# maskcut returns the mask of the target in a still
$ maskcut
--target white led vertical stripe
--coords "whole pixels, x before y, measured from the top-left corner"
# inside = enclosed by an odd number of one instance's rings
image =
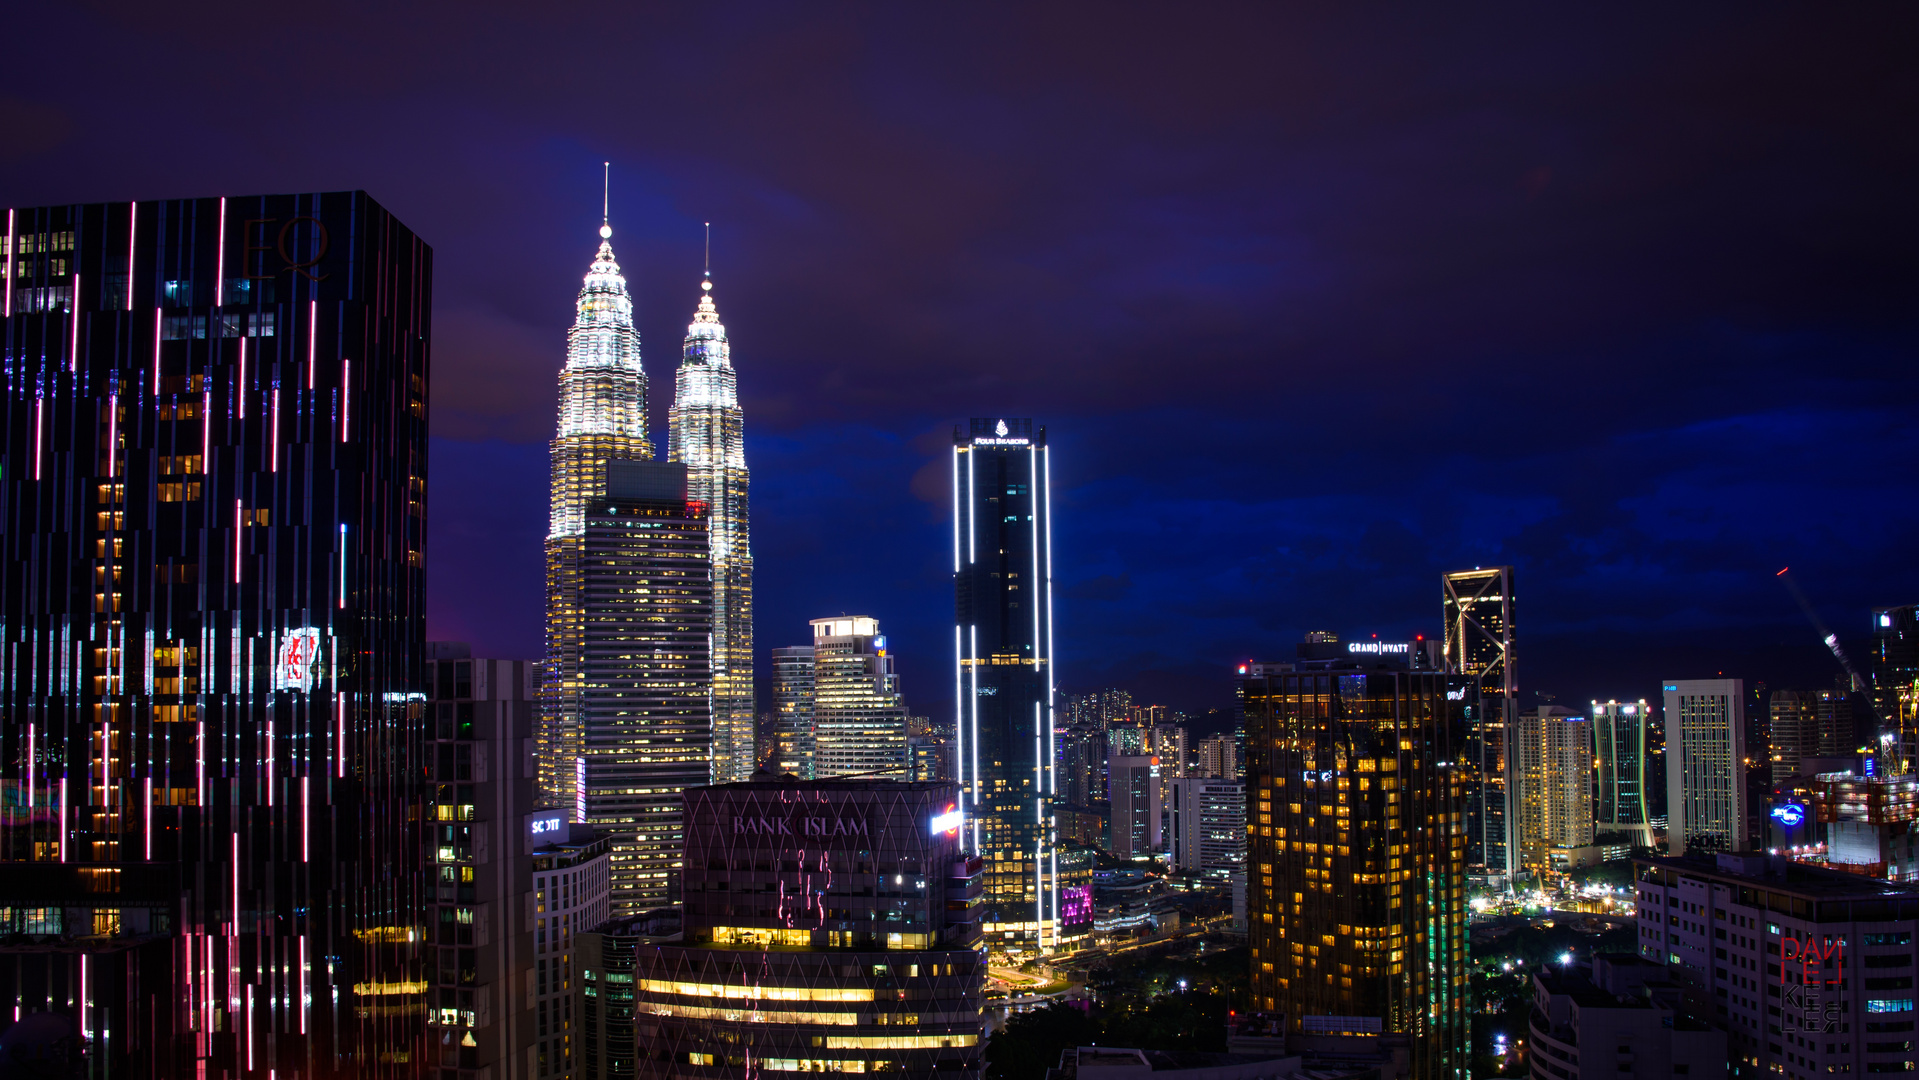
[[[160,371],[162,332],[162,310],[158,306],[154,310],[154,343],[153,366],[153,385],[152,392],[157,396],[160,392]]]
[[[219,215],[218,232],[216,236],[216,282],[215,307],[223,306],[224,268],[224,252],[226,209],[226,198],[222,197],[219,204]]]
[[[340,538],[339,545],[339,564],[338,595],[337,606],[343,611],[346,592],[347,558],[347,525],[343,522],[339,527]]]
[[[117,392],[109,395],[109,465],[107,473],[110,484],[116,474],[117,462]]]
[[[317,301],[310,301],[309,312],[309,347],[308,370],[308,387],[311,391],[315,386],[315,376],[317,340]]]
[[[245,390],[246,372],[246,338],[242,335],[238,340],[238,373],[235,399],[236,397],[237,418],[244,421],[246,396]]]
[[[963,835],[967,804],[967,776],[964,678],[965,670],[962,629],[956,622],[955,629],[955,727],[957,734],[956,765],[960,799],[959,809],[962,816],[961,830]]]
[[[278,439],[280,403],[280,388],[276,385],[272,390],[271,427],[269,433],[269,437],[271,452],[271,471],[277,472],[278,454]]]
[[[967,703],[967,712],[972,715],[969,721],[973,727],[973,805],[978,806],[985,793],[979,779],[979,624],[967,626],[967,660],[973,661],[973,700]],[[973,852],[979,852],[979,815],[973,815]]]
[[[233,580],[237,585],[241,580],[241,566],[243,555],[243,514],[241,500],[235,499],[235,531],[234,550]]]
[[[128,312],[132,311],[135,258],[135,246],[137,234],[137,201],[130,203],[128,254],[127,265],[127,286],[125,308]]]
[[[960,541],[960,519],[959,468],[960,450],[957,446],[953,449],[952,460],[953,515],[953,544],[954,570],[956,574],[961,570]]]
[[[348,441],[350,401],[350,360],[342,359],[341,404],[341,427],[340,440],[343,444]]]
[[[80,277],[77,273],[72,276],[72,293],[69,307],[70,313],[71,335],[69,371],[73,372],[77,371],[78,342],[81,314],[80,299],[81,301]]]
[[[15,247],[15,211],[9,207],[7,233],[6,260],[5,273],[0,275],[5,281],[4,315],[10,317],[14,275],[13,271],[17,261]]]
[[[975,494],[974,467],[973,459],[975,455],[971,450],[966,453],[967,465],[967,534],[968,560],[969,564],[976,560],[976,543],[975,536],[976,528],[977,506]]]

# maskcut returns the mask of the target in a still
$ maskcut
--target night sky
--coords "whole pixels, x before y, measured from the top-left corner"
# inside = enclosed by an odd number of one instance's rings
[[[1061,689],[1115,685],[1188,711],[1228,704],[1234,661],[1287,657],[1304,630],[1397,638],[1439,631],[1441,571],[1500,562],[1517,566],[1521,687],[1561,699],[1657,696],[1660,677],[1738,676],[1779,686],[1827,686],[1838,669],[1774,572],[1788,564],[1824,618],[1862,652],[1870,605],[1918,601],[1919,69],[1912,9],[1755,5],[1574,13],[1538,8],[1179,6],[691,5],[635,16],[623,5],[392,5],[115,6],[42,4],[10,10],[0,75],[0,202],[9,205],[364,188],[436,248],[428,631],[492,655],[539,655],[548,450],[565,331],[599,226],[601,162],[611,160],[613,244],[634,292],[660,452],[680,341],[696,300],[705,220],[748,424],[760,649],[807,641],[809,617],[873,614],[893,638],[913,711],[944,715],[951,601],[947,453],[954,424],[970,416],[1033,416],[1053,446]]]

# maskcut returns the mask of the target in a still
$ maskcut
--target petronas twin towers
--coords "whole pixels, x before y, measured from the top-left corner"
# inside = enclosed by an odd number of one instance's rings
[[[560,383],[559,423],[551,449],[551,522],[547,543],[547,623],[537,764],[542,798],[611,836],[615,914],[634,914],[675,900],[681,829],[680,793],[685,787],[747,779],[756,765],[752,616],[752,575],[743,420],[727,336],[714,302],[709,270],[686,335],[669,418],[666,463],[656,462],[647,429],[648,389],[630,297],[603,223],[600,244],[580,291]]]

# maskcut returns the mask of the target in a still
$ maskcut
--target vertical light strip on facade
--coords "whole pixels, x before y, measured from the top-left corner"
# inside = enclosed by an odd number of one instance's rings
[[[968,519],[967,532],[968,564],[976,560],[975,520],[976,516],[973,453],[967,452],[967,485]]]
[[[127,287],[125,303],[125,309],[130,313],[132,309],[135,259],[135,247],[137,232],[137,200],[130,203],[127,273]]]
[[[348,441],[350,406],[350,360],[342,358],[341,395],[341,427],[340,440],[343,444]]]
[[[109,398],[109,467],[107,473],[110,484],[116,474],[117,458],[117,393],[110,393]]]
[[[272,390],[271,423],[269,434],[269,440],[271,449],[270,470],[277,473],[279,416],[280,406],[280,388],[276,385]]]
[[[236,401],[237,419],[245,420],[245,410],[246,338],[242,335],[238,340],[238,373],[235,397]]]
[[[72,276],[72,291],[69,309],[70,313],[71,333],[69,370],[73,372],[77,371],[77,361],[79,330],[81,317],[80,302],[80,277],[77,273]]]
[[[964,688],[964,652],[962,627],[955,623],[955,728],[957,741],[956,752],[956,779],[959,789],[959,811],[961,815],[961,830],[964,834],[967,806],[967,791],[966,726],[964,720],[965,699]],[[955,554],[957,562],[958,539],[955,535]]]
[[[315,377],[317,350],[317,301],[310,301],[308,326],[309,326],[308,389],[315,389]]]
[[[235,506],[234,530],[235,536],[234,551],[233,580],[237,585],[241,580],[241,565],[243,554],[243,513],[241,500],[235,499]]]
[[[977,626],[972,624],[969,628],[969,653],[971,680],[969,708],[970,718],[968,722],[972,729],[972,777],[976,788],[974,801],[977,805],[984,793],[978,789],[980,785],[978,750],[978,673]],[[974,823],[974,842],[973,849],[977,854],[979,847],[979,824],[976,816]],[[969,536],[972,515],[969,504]]]
[[[17,259],[15,247],[15,209],[8,209],[7,245],[6,249],[7,263],[4,274],[0,274],[5,280],[5,290],[4,313],[7,317],[11,317],[11,301],[13,289],[13,269]]]
[[[224,268],[224,251],[226,208],[226,199],[222,196],[219,205],[218,230],[215,243],[216,255],[216,282],[215,307],[223,306]]]
[[[347,526],[344,522],[339,525],[340,540],[339,545],[339,551],[338,608],[343,610],[346,590],[347,564]]]
[[[153,383],[152,392],[157,398],[161,388],[160,377],[161,343],[163,339],[162,328],[162,309],[157,306],[154,310],[154,343],[153,366]]]
[[[953,542],[954,570],[957,574],[961,568],[960,545],[960,505],[959,482],[959,463],[960,451],[956,446],[952,452],[953,528]]]

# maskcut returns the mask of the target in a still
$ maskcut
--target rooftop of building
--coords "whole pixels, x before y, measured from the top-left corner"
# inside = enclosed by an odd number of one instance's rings
[[[907,781],[851,776],[807,780],[790,773],[777,774],[762,766],[748,780],[723,784],[708,785],[687,791],[706,790],[721,791],[738,790],[786,789],[810,791],[929,791],[955,788],[955,782],[941,780]]]
[[[1716,855],[1644,856],[1633,859],[1641,869],[1634,875],[1642,880],[1650,869],[1686,876],[1755,887],[1810,900],[1828,900],[1901,898],[1919,900],[1919,887],[1902,885],[1794,861],[1784,857],[1753,853],[1720,853]]]

